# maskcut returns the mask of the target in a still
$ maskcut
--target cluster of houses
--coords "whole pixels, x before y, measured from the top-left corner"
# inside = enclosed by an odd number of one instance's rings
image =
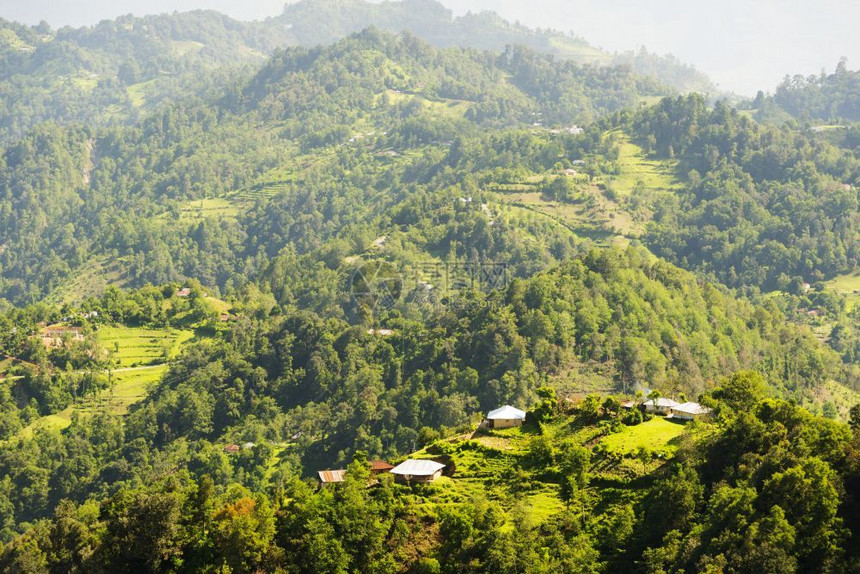
[[[62,347],[64,339],[67,338],[72,341],[76,341],[80,342],[85,340],[82,327],[56,325],[43,327],[39,335],[44,346],[48,349]]]
[[[432,483],[442,476],[446,464],[430,459],[408,459],[395,466],[383,460],[369,460],[371,476],[374,481],[382,474],[392,474],[396,483]],[[640,404],[630,401],[621,406],[627,409],[640,408],[647,412],[685,420],[693,420],[705,417],[711,413],[711,409],[694,402],[679,403],[671,399],[662,397],[648,400]],[[505,405],[488,413],[485,419],[481,424],[481,428],[502,429],[522,426],[526,419],[526,412],[509,405]],[[344,482],[347,470],[342,469],[335,470],[322,470],[317,473],[321,486]],[[236,454],[240,449],[239,445],[227,445],[224,450],[230,454]],[[253,443],[248,443],[241,448],[253,448]]]
[[[378,460],[370,461],[371,475],[374,479],[380,475],[387,473],[393,475],[395,482],[404,483],[431,483],[441,477],[446,465],[437,461],[426,459],[408,459],[395,466],[384,461]],[[498,429],[522,426],[526,417],[525,411],[508,405],[489,412],[482,424],[485,428]],[[325,485],[343,482],[346,474],[344,469],[319,471],[318,475],[321,485]]]
[[[711,414],[712,410],[695,402],[690,402],[680,403],[668,398],[661,397],[653,399],[649,399],[639,406],[646,412],[687,421],[705,418]],[[632,401],[622,404],[622,408],[629,409],[636,408],[636,403]]]
[[[374,479],[383,474],[389,473],[393,475],[396,482],[407,483],[428,483],[433,482],[441,476],[445,465],[437,461],[426,459],[409,459],[395,466],[381,460],[369,461],[371,476]],[[340,469],[338,470],[325,470],[317,472],[322,486],[335,483],[341,483],[345,481],[346,470]]]

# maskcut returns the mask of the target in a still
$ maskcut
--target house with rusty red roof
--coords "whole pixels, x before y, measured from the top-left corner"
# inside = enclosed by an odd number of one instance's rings
[[[342,469],[337,470],[328,470],[318,471],[318,474],[321,485],[324,486],[328,484],[343,483],[345,479],[346,470]]]

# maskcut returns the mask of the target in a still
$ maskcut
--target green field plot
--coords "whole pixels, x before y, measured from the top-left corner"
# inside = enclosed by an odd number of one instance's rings
[[[191,54],[195,54],[201,51],[206,45],[196,41],[171,41],[170,43],[172,51],[178,56],[182,57]]]
[[[626,427],[622,432],[608,435],[601,442],[607,449],[623,454],[634,454],[640,446],[650,450],[672,452],[676,449],[673,440],[678,438],[684,432],[685,424],[660,417],[656,417],[651,420],[634,426]]]
[[[124,415],[132,405],[142,400],[154,385],[158,383],[169,368],[166,362],[179,354],[182,346],[195,336],[191,330],[130,328],[126,327],[104,327],[98,331],[98,340],[119,362],[120,367],[101,374],[107,387],[95,395],[78,401],[60,412],[38,418],[20,432],[19,437],[30,437],[36,429],[64,429],[70,425],[74,412],[80,416],[89,416],[104,412],[116,415]]]
[[[155,86],[157,81],[156,79],[146,81],[127,86],[127,93],[132,103],[136,107],[141,107],[145,105],[149,90]]]
[[[836,277],[825,283],[825,288],[846,295],[848,307],[849,311],[853,310],[860,302],[860,270],[857,270],[852,273]]]
[[[571,59],[583,63],[602,65],[610,65],[612,58],[610,54],[583,42],[579,42],[562,37],[551,37],[550,42],[554,53],[566,59]]]
[[[227,302],[212,296],[208,296],[204,298],[206,302],[214,312],[219,314],[226,313],[231,310],[232,306],[231,304]]]
[[[386,94],[390,104],[406,103],[416,101],[425,109],[437,116],[442,116],[454,118],[461,118],[474,104],[468,101],[449,99],[429,99],[424,97],[420,94],[403,92],[396,90],[388,90]]]
[[[98,331],[98,340],[104,348],[113,353],[114,359],[118,360],[120,367],[133,367],[159,364],[167,361],[178,355],[182,344],[193,338],[194,334],[189,330],[129,328],[125,327],[104,327]]]
[[[677,189],[680,185],[676,177],[677,162],[672,160],[664,160],[648,158],[641,147],[630,141],[628,136],[622,135],[620,142],[620,152],[618,163],[621,173],[611,177],[608,181],[613,191],[620,196],[629,196],[637,186],[642,185],[646,190],[667,191]]]
[[[234,201],[223,198],[208,198],[186,202],[181,208],[180,221],[185,223],[211,218],[235,218],[239,213],[239,208]]]
[[[104,412],[116,415],[125,415],[131,406],[144,399],[153,385],[157,384],[168,368],[167,364],[155,366],[123,369],[112,372],[110,376],[111,385],[94,397],[89,397],[76,403],[57,413],[38,418],[19,432],[18,436],[22,438],[30,438],[37,429],[46,429],[62,430],[71,425],[73,414],[84,417]]]

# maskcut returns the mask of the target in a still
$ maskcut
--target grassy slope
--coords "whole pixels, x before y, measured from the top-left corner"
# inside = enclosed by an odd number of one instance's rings
[[[542,196],[538,186],[548,177],[557,177],[554,173],[536,174],[524,181],[515,183],[507,182],[492,185],[488,190],[496,192],[498,201],[519,210],[525,210],[550,218],[579,236],[591,238],[601,244],[626,244],[632,239],[643,236],[645,222],[650,214],[640,209],[636,212],[629,203],[635,188],[644,187],[644,194],[650,195],[673,192],[680,184],[676,174],[677,163],[673,161],[652,159],[647,157],[643,149],[630,141],[625,134],[620,139],[619,174],[611,177],[605,182],[597,181],[589,182],[587,176],[580,174],[572,177],[580,190],[580,199],[573,203],[561,203]],[[615,193],[616,199],[599,188],[608,184]]]
[[[415,93],[407,93],[390,89],[385,93],[388,99],[391,104],[407,103],[415,101],[420,103],[423,108],[436,114],[440,117],[457,118],[462,118],[465,114],[475,103],[469,101],[441,98],[431,100],[424,97],[423,95]]]
[[[620,152],[618,163],[621,171],[620,175],[609,177],[609,183],[615,192],[623,197],[629,197],[638,185],[643,185],[648,191],[675,191],[679,185],[676,173],[677,167],[677,161],[664,160],[648,158],[641,147],[631,141],[625,133],[620,139]]]
[[[119,361],[119,367],[136,367],[163,363],[177,356],[183,344],[193,338],[194,334],[191,330],[133,328],[127,327],[104,327],[98,331],[98,339],[102,346],[109,351],[114,352],[114,358]]]
[[[852,273],[836,277],[824,284],[826,288],[839,293],[846,295],[848,304],[849,311],[855,308],[860,302],[860,270],[857,270]]]
[[[543,521],[564,509],[557,477],[552,468],[529,466],[530,442],[540,435],[535,430],[514,428],[501,430],[482,431],[446,439],[413,454],[413,458],[433,458],[442,450],[451,456],[455,469],[453,477],[444,477],[432,486],[423,488],[419,493],[418,503],[430,509],[464,502],[477,496],[499,501],[509,512],[525,511],[535,523]],[[672,457],[685,432],[702,432],[708,425],[687,425],[671,422],[658,417],[634,427],[624,427],[621,433],[604,435],[601,430],[593,426],[579,424],[571,417],[562,417],[544,427],[543,434],[549,439],[556,453],[564,443],[573,443],[591,449],[600,443],[604,448],[593,456],[589,495],[600,498],[603,507],[630,502],[642,496],[650,475]],[[663,455],[645,464],[635,459],[635,451],[640,445]]]
[[[640,447],[655,450],[665,449],[670,452],[674,452],[677,437],[684,433],[685,424],[674,420],[655,417],[654,419],[632,427],[627,427],[620,433],[611,434],[601,441],[604,446],[613,451],[626,455],[633,454]]]
[[[111,372],[111,387],[100,392],[94,397],[88,397],[57,413],[38,418],[20,432],[18,436],[29,437],[38,428],[64,429],[70,425],[74,412],[81,416],[89,416],[101,412],[122,415],[126,413],[130,406],[145,398],[151,386],[157,383],[168,369],[167,361],[177,356],[181,350],[194,336],[193,330],[149,329],[122,327],[103,327],[98,334],[99,342],[108,350],[114,352],[114,358],[119,361],[119,368]]]
[[[835,381],[828,381],[813,390],[812,401],[803,400],[800,405],[817,414],[822,414],[822,405],[829,401],[836,407],[839,419],[847,422],[849,414],[849,409],[853,406],[860,403],[860,393],[841,384]]]

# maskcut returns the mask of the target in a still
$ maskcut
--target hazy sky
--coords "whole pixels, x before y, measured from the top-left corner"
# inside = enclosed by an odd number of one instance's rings
[[[642,45],[653,51],[673,54],[709,74],[722,88],[752,94],[758,89],[772,90],[785,74],[807,74],[834,69],[840,57],[848,56],[850,68],[860,68],[860,35],[856,32],[860,18],[860,0],[609,0],[441,0],[458,14],[471,10],[489,9],[528,25],[572,31],[595,45],[614,50],[634,49]],[[91,24],[126,13],[145,14],[200,8],[212,8],[241,19],[258,19],[279,14],[284,2],[278,0],[0,0],[0,17],[30,23],[46,20],[53,26]]]

